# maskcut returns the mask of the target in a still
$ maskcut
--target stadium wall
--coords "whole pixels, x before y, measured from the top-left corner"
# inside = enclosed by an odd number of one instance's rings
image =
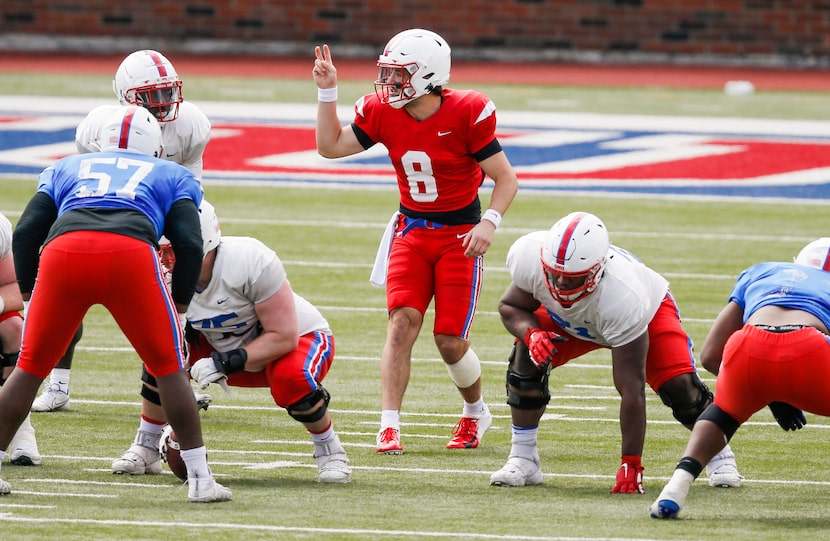
[[[191,0],[168,2],[85,0],[4,0],[0,9],[0,50],[40,50],[122,52],[145,46],[185,52],[261,54],[307,54],[309,43],[337,43],[341,56],[374,57],[389,37],[403,28],[420,27],[436,30],[448,40],[456,56],[474,59],[550,60],[641,63],[656,62],[810,67],[830,65],[830,1],[772,0],[545,0],[458,1],[322,0]]]

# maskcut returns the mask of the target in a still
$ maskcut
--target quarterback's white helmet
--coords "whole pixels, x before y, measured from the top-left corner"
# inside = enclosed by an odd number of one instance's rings
[[[830,271],[830,237],[823,237],[811,242],[804,247],[794,259],[795,264],[804,265],[826,271]]]
[[[570,307],[575,302],[596,289],[606,262],[610,243],[608,233],[602,221],[594,215],[584,212],[574,212],[557,221],[546,235],[541,252],[541,263],[548,288],[556,300],[565,307]]]
[[[429,93],[434,89],[447,83],[450,77],[451,57],[450,47],[441,36],[431,31],[422,29],[410,29],[397,34],[387,43],[378,61],[378,78],[375,82],[375,91],[382,103],[398,108],[402,107],[411,100]]]
[[[154,116],[144,108],[136,106],[126,106],[120,108],[112,114],[102,126],[99,138],[101,146],[101,151],[119,151],[139,153],[160,158],[162,150],[162,136],[160,127]]]
[[[179,106],[183,99],[181,90],[182,84],[172,63],[161,53],[151,50],[141,50],[130,54],[125,58],[117,69],[113,83],[113,88],[119,100],[122,105],[129,104],[137,105],[147,108],[161,122],[168,122],[177,119]]]

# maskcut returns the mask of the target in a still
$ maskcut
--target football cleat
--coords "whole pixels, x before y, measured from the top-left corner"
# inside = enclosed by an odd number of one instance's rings
[[[30,415],[29,413],[19,427],[8,446],[10,463],[19,466],[35,466],[42,464],[42,457],[38,450],[35,436],[35,432],[30,420]]]
[[[543,475],[540,469],[540,465],[538,457],[530,459],[513,455],[509,457],[507,462],[503,468],[498,471],[493,473],[490,478],[490,484],[494,486],[511,487],[518,487],[542,484],[543,480]]]
[[[739,472],[736,463],[735,455],[731,448],[727,445],[723,450],[712,458],[706,466],[706,469],[709,485],[713,487],[736,488],[740,487],[744,478]]]
[[[232,499],[232,494],[231,490],[216,482],[213,476],[205,478],[188,478],[188,501],[195,503],[206,503],[228,501]]]
[[[377,445],[376,452],[382,454],[399,455],[403,453],[403,449],[400,440],[400,434],[399,430],[392,427],[387,427],[379,432],[377,436]]]
[[[0,495],[4,495],[12,493],[11,492],[11,485],[5,481],[1,479],[0,480]]]
[[[134,443],[123,455],[112,463],[112,474],[136,475],[153,474],[160,474],[162,470],[162,461],[158,448],[150,448]]]
[[[207,411],[209,406],[212,402],[212,398],[211,394],[201,393],[194,390],[194,397],[197,403],[197,407],[201,410]]]
[[[453,437],[446,446],[449,449],[469,449],[478,447],[485,432],[489,429],[492,424],[492,416],[489,410],[481,418],[462,417],[453,430]]]
[[[50,383],[44,390],[40,396],[35,399],[30,409],[33,412],[41,412],[64,411],[69,410],[70,398],[68,390],[64,392],[59,384],[54,383]]]
[[[349,467],[349,461],[345,452],[330,453],[332,454],[318,455],[314,456],[318,466],[318,482],[323,483],[350,483],[351,470]]]
[[[744,478],[738,471],[737,466],[733,463],[724,463],[715,468],[711,471],[707,472],[708,484],[713,487],[732,488],[739,488]]]

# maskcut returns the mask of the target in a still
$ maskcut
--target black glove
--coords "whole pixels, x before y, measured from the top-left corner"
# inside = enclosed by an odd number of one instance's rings
[[[807,422],[802,410],[783,402],[771,402],[768,406],[781,428],[786,431],[801,429]]]

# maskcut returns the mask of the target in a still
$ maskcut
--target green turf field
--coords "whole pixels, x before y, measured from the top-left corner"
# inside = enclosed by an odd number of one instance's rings
[[[398,198],[394,192],[206,185],[206,194],[216,207],[226,235],[253,235],[273,247],[283,259],[294,289],[322,309],[335,331],[338,358],[324,384],[331,391],[334,423],[350,455],[354,482],[343,486],[318,485],[310,440],[300,425],[274,406],[265,390],[234,389],[231,397],[211,388],[215,403],[201,416],[211,464],[220,480],[235,492],[232,502],[202,506],[186,503],[187,490],[170,474],[128,478],[111,476],[109,466],[131,443],[138,423],[140,362],[105,310],[91,310],[72,373],[72,406],[69,412],[32,414],[44,465],[30,468],[3,465],[0,476],[12,484],[14,493],[0,499],[0,531],[3,539],[216,539],[362,540],[367,539],[652,539],[713,539],[758,540],[823,538],[830,526],[826,514],[829,479],[825,450],[830,421],[808,414],[808,427],[796,433],[784,433],[764,410],[738,432],[732,443],[746,481],[741,489],[713,489],[699,479],[687,502],[683,521],[650,520],[647,509],[675,467],[688,436],[655,394],[647,390],[649,421],[644,457],[646,495],[609,495],[619,461],[618,395],[612,387],[608,352],[596,352],[554,370],[551,380],[552,401],[539,431],[544,485],[513,490],[488,486],[489,474],[503,466],[510,448],[510,414],[504,402],[505,358],[511,343],[496,314],[496,304],[509,279],[502,265],[510,242],[527,231],[548,228],[560,216],[579,208],[603,217],[614,243],[628,249],[669,278],[687,327],[698,348],[741,269],[760,260],[789,260],[807,242],[830,231],[830,216],[824,204],[695,201],[676,199],[591,197],[520,193],[506,216],[486,261],[485,282],[471,340],[483,363],[484,395],[497,419],[477,450],[450,452],[443,448],[462,408],[460,398],[450,383],[427,330],[415,346],[412,378],[402,414],[404,456],[376,456],[373,443],[379,420],[378,356],[385,333],[384,294],[367,283],[377,243]],[[578,111],[645,113],[618,101],[617,90],[557,89],[549,93],[502,88],[503,97],[521,93],[526,101],[499,105],[503,110],[533,108],[533,99],[556,101],[558,95],[597,96]],[[709,107],[703,115],[739,115],[738,106],[710,93],[642,89],[642,94],[672,94],[652,113],[693,114],[688,107]],[[823,119],[828,113],[798,106],[799,95],[770,96],[770,109],[744,111],[744,116]],[[35,179],[3,179],[0,209],[14,222],[35,188]],[[83,92],[81,78],[55,82],[49,93],[113,97],[106,92]],[[231,99],[204,92],[195,80],[186,87],[193,99]],[[0,80],[0,94],[15,92],[5,77]],[[796,112],[781,113],[775,107],[786,101]],[[108,78],[93,84],[108,89]],[[718,113],[716,101],[730,106]],[[827,100],[815,95],[814,106]],[[702,374],[712,387],[713,376]]]

